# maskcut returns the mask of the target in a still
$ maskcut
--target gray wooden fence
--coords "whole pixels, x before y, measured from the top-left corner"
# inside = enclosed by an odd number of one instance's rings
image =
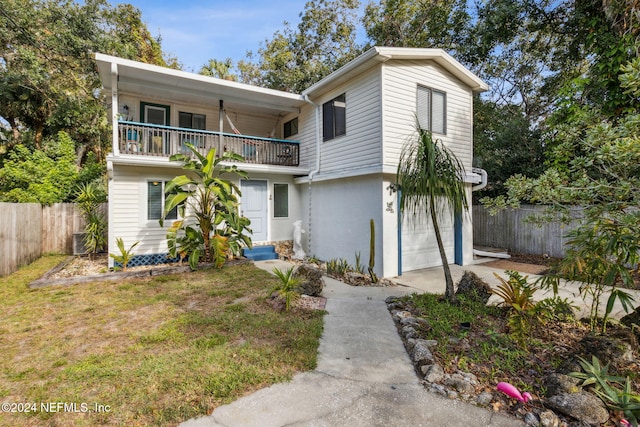
[[[481,246],[506,249],[512,253],[539,254],[546,254],[553,257],[563,257],[565,252],[566,233],[577,226],[577,224],[562,225],[558,222],[545,223],[540,226],[526,221],[527,217],[536,214],[541,214],[545,207],[540,206],[522,206],[517,210],[508,209],[498,212],[495,216],[491,216],[483,206],[476,204],[473,208],[473,224],[474,246]]]
[[[32,203],[0,203],[0,277],[5,276],[17,270],[20,266],[28,264],[44,254],[49,253],[56,253],[71,254],[73,250],[73,233],[82,231],[86,225],[78,208],[73,203],[59,203],[48,206]],[[102,209],[106,216],[107,205],[103,204]]]

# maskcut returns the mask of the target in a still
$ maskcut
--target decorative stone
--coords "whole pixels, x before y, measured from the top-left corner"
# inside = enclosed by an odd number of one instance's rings
[[[299,291],[303,294],[311,296],[319,296],[322,292],[324,285],[322,270],[311,264],[302,264],[294,271],[294,276],[303,279],[299,286]]]
[[[423,371],[425,381],[432,383],[439,383],[444,379],[445,373],[442,367],[437,364],[427,366],[427,365],[421,367],[422,373]]]
[[[431,365],[435,363],[433,355],[430,350],[428,346],[424,344],[423,340],[416,340],[412,353],[412,358],[416,366]]]
[[[414,338],[418,336],[417,332],[413,326],[407,325],[402,328],[401,332],[404,337],[408,339],[409,338]]]
[[[589,424],[601,424],[605,422],[609,419],[609,413],[600,399],[592,394],[583,391],[578,393],[563,393],[553,396],[547,400],[547,405],[552,408],[564,414]]]
[[[466,270],[458,283],[458,286],[456,291],[456,295],[463,295],[472,300],[477,301],[483,304],[487,303],[491,295],[490,286],[483,280],[474,273]]]
[[[445,380],[444,385],[457,391],[464,394],[470,394],[474,392],[475,388],[468,379],[463,376],[459,374],[453,374],[451,377]]]
[[[539,413],[540,422],[540,426],[545,427],[558,427],[562,424],[559,418],[553,411],[546,411]]]
[[[533,426],[537,427],[540,425],[540,421],[538,417],[535,413],[531,412],[527,412],[529,413],[526,413],[523,420],[527,426]]]
[[[493,394],[489,392],[486,391],[477,396],[476,403],[478,406],[485,407],[489,405],[493,399]]]
[[[558,373],[552,373],[547,377],[546,382],[547,391],[546,393],[546,397],[550,397],[558,394],[565,393],[576,393],[582,391],[582,388],[579,386],[580,380],[576,378],[566,375]]]

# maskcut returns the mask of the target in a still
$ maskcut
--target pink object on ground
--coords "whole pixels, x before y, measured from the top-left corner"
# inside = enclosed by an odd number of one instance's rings
[[[511,397],[523,402],[526,403],[531,399],[531,395],[527,392],[521,394],[519,390],[514,386],[508,383],[504,382],[497,383],[497,390],[502,392],[506,394]]]

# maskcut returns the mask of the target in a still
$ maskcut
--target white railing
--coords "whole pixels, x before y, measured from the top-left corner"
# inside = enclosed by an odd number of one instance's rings
[[[219,153],[229,151],[243,156],[245,163],[280,165],[287,166],[299,166],[299,142],[217,132],[197,130],[132,122],[119,122],[119,148],[120,154],[126,154],[169,157],[177,153],[190,154],[185,143],[190,143],[197,147],[199,152],[204,155],[213,147]]]

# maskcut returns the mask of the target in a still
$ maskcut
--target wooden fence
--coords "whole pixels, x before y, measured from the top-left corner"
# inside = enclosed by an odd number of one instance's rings
[[[525,221],[528,217],[535,214],[541,214],[545,207],[540,206],[522,206],[517,210],[508,209],[498,212],[495,216],[491,216],[483,206],[476,204],[473,208],[473,224],[474,246],[481,246],[506,249],[511,253],[544,254],[554,257],[562,257],[565,253],[566,233],[577,226],[575,222],[568,225],[564,225],[557,222],[546,223],[539,225]]]
[[[28,264],[44,254],[49,253],[56,253],[73,254],[73,233],[83,231],[85,224],[78,208],[73,203],[59,203],[48,206],[32,203],[0,203],[0,277],[5,276],[17,270],[20,266]],[[103,204],[102,208],[105,218],[108,204]]]

